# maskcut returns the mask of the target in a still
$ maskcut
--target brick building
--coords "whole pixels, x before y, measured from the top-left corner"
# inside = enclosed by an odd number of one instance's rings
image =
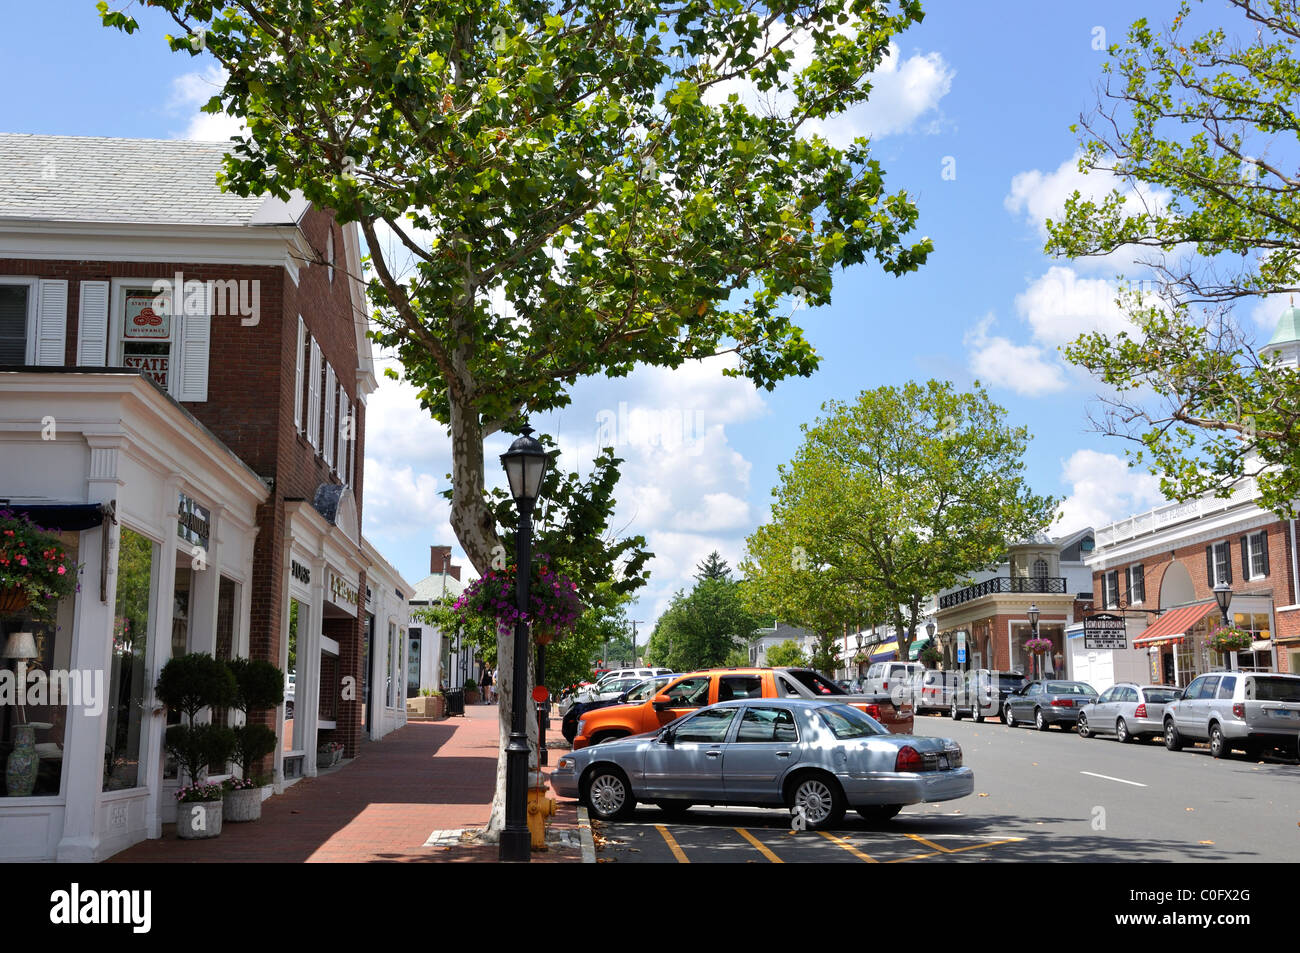
[[[36,738],[47,768],[37,791],[0,801],[0,857],[96,860],[144,837],[155,837],[176,812],[169,792],[179,783],[164,754],[152,683],[166,659],[189,651],[267,659],[291,674],[291,702],[270,716],[283,741],[272,761],[275,785],[316,771],[317,746],[337,740],[354,757],[362,738],[397,726],[384,712],[404,707],[406,604],[412,589],[361,537],[366,397],[376,387],[367,329],[358,232],[296,196],[287,201],[222,193],[215,184],[225,146],[211,143],[0,135],[0,501],[62,531],[82,564],[82,585],[50,632],[40,632],[44,666],[98,672],[107,685],[103,712],[49,705]],[[29,619],[7,618],[4,633],[32,626]]]
[[[1226,499],[1208,497],[1168,504],[1097,530],[1096,549],[1088,562],[1093,574],[1097,610],[1123,614],[1128,621],[1131,649],[1143,656],[1144,677],[1156,683],[1186,685],[1196,674],[1233,667],[1246,670],[1300,672],[1300,565],[1297,561],[1296,524],[1260,507],[1254,481],[1247,479]],[[1212,589],[1223,582],[1233,590],[1229,610],[1232,623],[1256,636],[1250,650],[1222,655],[1206,643],[1210,635],[1222,622]],[[1300,309],[1288,307],[1262,354],[1275,354],[1285,367],[1300,368]]]

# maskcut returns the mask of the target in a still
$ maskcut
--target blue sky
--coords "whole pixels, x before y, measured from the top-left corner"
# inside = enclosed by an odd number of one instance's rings
[[[1091,432],[1086,413],[1097,386],[1061,361],[1055,347],[1088,329],[1118,327],[1109,284],[1118,264],[1055,262],[1044,255],[1042,223],[1075,187],[1086,186],[1071,163],[1079,142],[1068,127],[1094,105],[1106,55],[1095,47],[1122,40],[1131,21],[1142,15],[1162,24],[1177,12],[1173,2],[1094,2],[1084,5],[1001,0],[979,3],[934,0],[921,26],[901,36],[869,103],[846,124],[870,132],[890,189],[906,188],[921,209],[917,235],[931,236],[936,250],[920,272],[895,279],[866,264],[838,275],[832,305],[801,315],[809,338],[824,359],[815,377],[784,382],[770,394],[721,376],[717,365],[641,371],[626,380],[581,382],[571,407],[534,425],[559,435],[566,465],[585,470],[600,436],[613,435],[626,463],[620,491],[619,527],[646,535],[657,556],[651,585],[630,616],[650,625],[676,589],[689,586],[694,565],[714,548],[736,565],[747,535],[766,518],[777,467],[796,453],[800,424],[814,420],[824,400],[852,400],[862,389],[936,377],[966,386],[979,378],[1013,421],[1031,430],[1026,474],[1035,491],[1066,499],[1056,534],[1144,510],[1161,502],[1154,478],[1126,473],[1121,442]],[[9,93],[0,103],[0,131],[132,137],[225,137],[219,124],[197,116],[197,106],[213,93],[205,61],[171,53],[161,38],[167,22],[153,11],[141,16],[143,31],[131,37],[101,28],[91,0],[53,0],[10,8],[0,43],[0,79]],[[440,496],[449,467],[449,443],[401,386],[386,381],[369,405],[364,532],[411,583],[428,573],[428,545],[454,542]],[[499,436],[488,442],[489,461],[508,443]]]

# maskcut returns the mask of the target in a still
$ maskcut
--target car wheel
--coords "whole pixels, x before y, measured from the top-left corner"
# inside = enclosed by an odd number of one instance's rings
[[[1209,738],[1209,745],[1211,756],[1217,759],[1230,755],[1231,749],[1226,743],[1219,725],[1215,724],[1210,727]]]
[[[977,723],[983,723],[986,717],[979,711],[978,703],[974,703],[972,710],[972,720]]]
[[[828,776],[819,773],[806,775],[798,780],[793,788],[790,803],[791,808],[803,817],[808,830],[821,830],[839,823],[843,819],[846,809],[845,798],[837,782]]]
[[[962,716],[955,701],[950,705],[950,718],[955,721],[960,721]]]
[[[1014,714],[1010,706],[1004,706],[1002,713],[1002,722],[1008,727],[1016,727],[1016,722]]]
[[[1181,750],[1183,746],[1183,742],[1177,731],[1176,727],[1172,718],[1164,720],[1164,731],[1165,745],[1167,750],[1176,752]]]
[[[613,821],[626,817],[635,807],[635,802],[626,778],[618,769],[606,766],[597,769],[590,777],[585,786],[585,800],[591,812],[598,820]]]
[[[1119,717],[1116,723],[1116,732],[1117,740],[1121,743],[1131,743],[1134,739],[1128,728],[1124,717]]]
[[[883,823],[889,821],[901,811],[903,805],[870,806],[856,809],[859,816],[869,823]]]
[[[1035,725],[1038,730],[1043,731],[1047,731],[1050,726],[1047,722],[1040,707],[1036,708],[1034,715]]]
[[[1081,738],[1087,738],[1091,737],[1091,732],[1088,724],[1086,715],[1081,712],[1078,722],[1078,733]]]
[[[623,732],[607,732],[596,736],[591,740],[590,744],[594,746],[619,739],[627,735]]]

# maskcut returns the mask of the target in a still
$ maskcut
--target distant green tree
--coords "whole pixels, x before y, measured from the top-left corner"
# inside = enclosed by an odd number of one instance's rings
[[[792,639],[788,639],[766,650],[766,664],[771,667],[808,667],[808,659],[797,642]]]
[[[726,561],[722,559],[717,550],[711,552],[705,560],[697,564],[695,578],[702,581],[706,579],[725,580],[729,579],[731,570]]]
[[[726,580],[704,579],[688,594],[680,590],[656,625],[647,650],[647,661],[682,671],[726,665],[734,650],[746,648],[755,635],[758,623],[742,606],[738,584]]]

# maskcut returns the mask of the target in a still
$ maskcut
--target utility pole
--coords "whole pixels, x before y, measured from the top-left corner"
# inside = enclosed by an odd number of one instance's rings
[[[632,626],[632,659],[629,667],[636,667],[638,663],[637,660],[637,625],[647,620],[631,620]]]

